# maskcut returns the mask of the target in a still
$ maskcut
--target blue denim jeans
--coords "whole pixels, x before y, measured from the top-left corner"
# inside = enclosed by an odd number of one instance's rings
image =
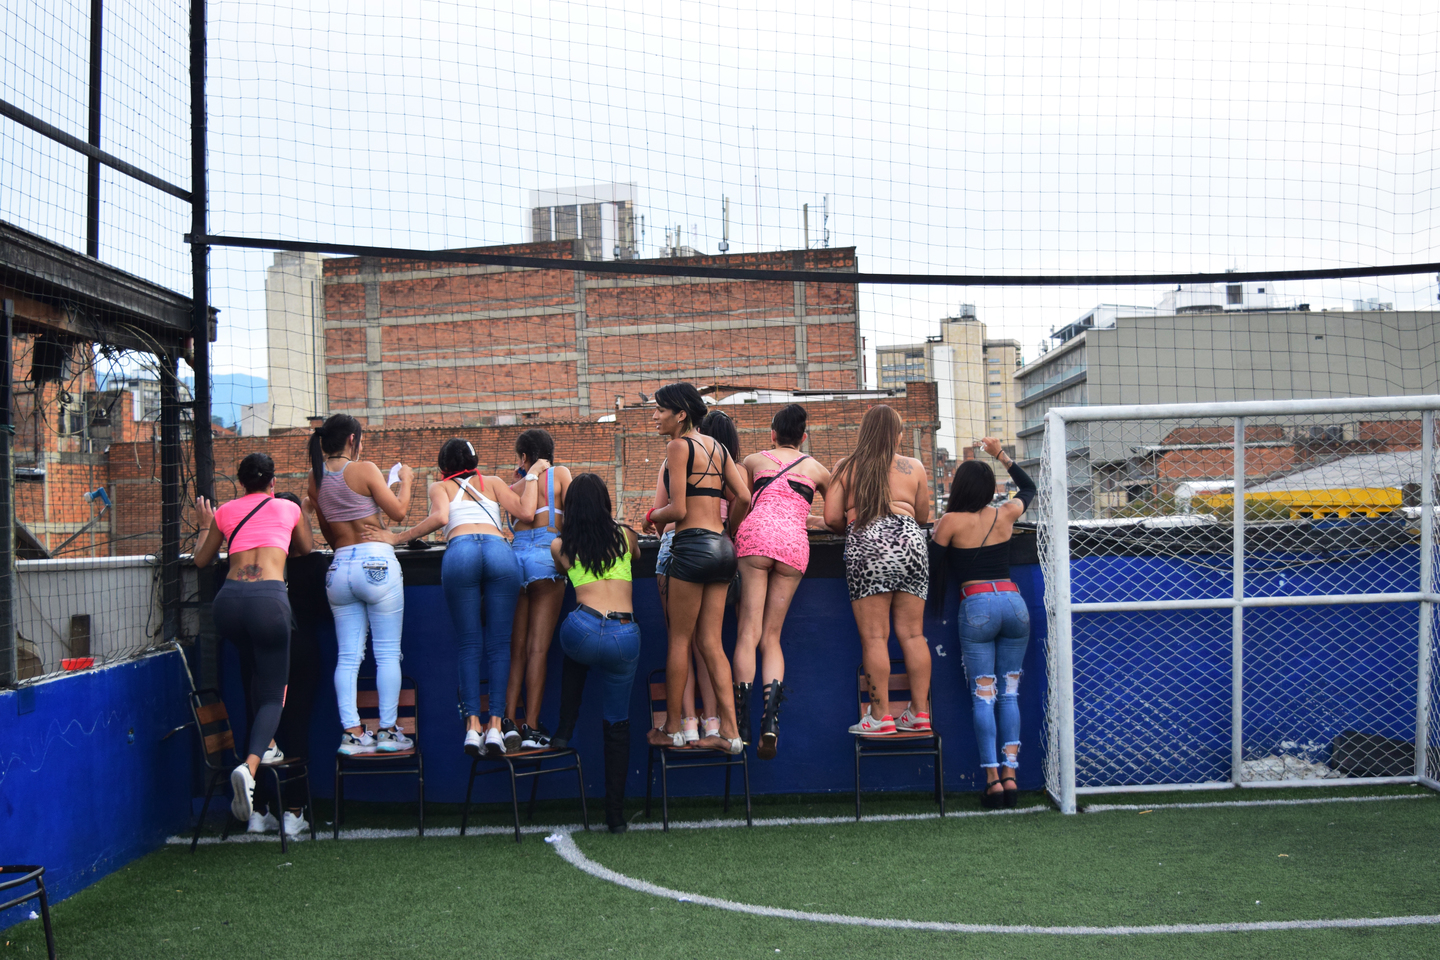
[[[338,650],[334,680],[341,724],[345,729],[361,725],[356,702],[356,682],[366,646],[367,626],[376,665],[376,679],[381,727],[395,726],[401,682],[400,660],[404,597],[401,569],[390,544],[362,543],[337,549],[326,575],[326,593],[334,619]]]
[[[512,545],[520,570],[522,590],[537,581],[548,579],[564,579],[564,575],[556,569],[550,549],[551,542],[560,534],[542,527],[534,529],[514,531]]]
[[[564,654],[574,660],[599,671],[603,681],[602,719],[611,724],[627,720],[629,701],[640,649],[641,636],[638,624],[610,620],[576,609],[570,613],[561,626],[560,641]]]
[[[1001,744],[1018,748],[1020,743],[1020,716],[1018,694],[1023,662],[1030,636],[1030,620],[1024,600],[1018,592],[986,593],[964,597],[959,616],[959,639],[972,699],[973,723],[982,767],[997,767],[997,733]],[[1005,765],[1014,769],[1016,762],[1006,758]]]
[[[459,689],[462,713],[466,716],[482,717],[480,670],[482,660],[488,661],[489,715],[499,717],[505,712],[509,671],[511,635],[520,586],[520,567],[508,542],[496,534],[466,534],[449,538],[442,561],[441,580],[459,645]]]

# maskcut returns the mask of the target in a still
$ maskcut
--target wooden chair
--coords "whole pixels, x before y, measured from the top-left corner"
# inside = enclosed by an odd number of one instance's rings
[[[425,812],[423,759],[418,731],[418,686],[412,677],[402,676],[395,726],[415,742],[411,749],[401,751],[346,755],[337,752],[335,766],[335,800],[333,837],[338,839],[344,809],[344,781],[345,777],[414,775],[417,779],[419,836],[424,837]],[[357,709],[363,726],[374,729],[379,727],[379,696],[374,677],[359,679],[357,686]]]
[[[43,880],[45,870],[43,866],[27,865],[0,865],[0,896],[32,881],[36,889],[15,898],[0,903],[0,914],[11,908],[31,900],[38,900],[46,940],[48,959],[53,960],[57,957],[47,895]]]
[[[189,700],[193,721],[199,735],[208,782],[205,797],[192,839],[191,852],[195,851],[211,798],[222,784],[227,784],[231,773],[243,759],[236,748],[227,710],[218,690],[204,689],[189,693]],[[305,810],[309,820],[311,839],[315,838],[314,814],[307,763],[304,758],[287,758],[277,763],[262,763],[259,769],[260,778],[268,771],[274,781],[276,797],[282,811],[288,808],[284,798],[284,787],[303,780],[305,792]],[[227,840],[232,820],[227,814],[220,839]],[[281,823],[280,836],[282,852],[288,852],[288,839]]]
[[[753,825],[750,785],[748,771],[748,749],[737,755],[722,754],[713,750],[650,745],[648,750],[645,816],[650,817],[655,765],[658,759],[661,773],[662,801],[662,829],[668,833],[668,773],[672,770],[683,770],[722,766],[725,770],[722,812],[727,812],[730,800],[732,768],[739,766],[743,776],[747,825]],[[664,668],[651,671],[648,681],[650,712],[650,729],[657,729],[665,724],[667,715],[667,702]]]
[[[861,761],[865,758],[874,757],[933,756],[934,780],[934,796],[939,808],[940,815],[944,817],[943,762],[941,738],[933,726],[934,716],[931,712],[932,728],[930,733],[899,731],[891,735],[854,735],[855,747],[855,807],[857,820],[861,819]],[[909,680],[902,661],[892,661],[887,695],[891,703],[910,700]],[[863,665],[857,671],[858,704],[857,721],[869,711],[870,700],[867,680]],[[896,665],[903,672],[895,672]]]
[[[515,839],[518,844],[522,839],[518,802],[518,779],[531,778],[532,787],[527,809],[527,821],[533,819],[538,796],[539,778],[545,775],[575,771],[584,829],[588,831],[588,817],[582,764],[578,753],[573,747],[560,748],[523,749],[493,757],[472,757],[471,766],[460,833],[464,836],[468,827],[468,818],[476,777],[505,772],[509,774]],[[481,713],[489,713],[489,693],[481,693]],[[545,767],[545,762],[554,760],[569,761],[568,765]],[[517,723],[524,719],[520,714],[516,716]]]

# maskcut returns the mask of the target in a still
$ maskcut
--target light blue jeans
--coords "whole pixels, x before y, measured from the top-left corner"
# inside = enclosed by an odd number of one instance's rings
[[[959,639],[972,699],[973,725],[982,767],[997,768],[997,734],[1004,747],[1020,746],[1020,715],[1018,695],[1023,663],[1030,636],[1030,619],[1021,593],[1008,592],[980,593],[964,598],[959,616]],[[1014,769],[1018,762],[1007,757],[1004,765]]]
[[[401,638],[404,604],[402,570],[390,544],[362,543],[337,549],[326,575],[326,594],[334,616],[338,653],[334,679],[341,724],[345,729],[361,725],[356,703],[356,686],[368,630],[376,666],[376,679],[381,727],[395,726],[401,682]]]

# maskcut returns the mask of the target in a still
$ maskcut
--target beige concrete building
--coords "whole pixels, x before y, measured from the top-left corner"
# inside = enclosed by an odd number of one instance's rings
[[[941,321],[941,333],[918,344],[902,344],[877,347],[877,385],[882,389],[902,388],[906,382],[924,381],[937,383],[941,422],[937,443],[954,457],[961,459],[977,437],[996,436],[1013,456],[1016,442],[1019,393],[1013,376],[1022,359],[1018,340],[987,338],[985,325],[977,319],[973,306],[963,305],[959,315]]]
[[[325,357],[323,257],[312,253],[277,252],[265,279],[268,359],[268,402],[248,406],[242,415],[241,431],[246,435],[265,435],[270,429],[309,427],[309,417],[328,411],[327,375]]]

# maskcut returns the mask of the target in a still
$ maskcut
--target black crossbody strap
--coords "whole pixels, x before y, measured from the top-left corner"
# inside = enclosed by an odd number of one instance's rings
[[[229,543],[233,545],[234,541],[240,530],[248,520],[252,517],[269,502],[275,498],[272,497],[266,497],[239,522],[231,531],[227,539]]]
[[[763,494],[764,490],[769,488],[785,474],[804,460],[810,459],[810,455],[806,454],[802,454],[779,471],[767,480],[765,485],[759,493]]]

